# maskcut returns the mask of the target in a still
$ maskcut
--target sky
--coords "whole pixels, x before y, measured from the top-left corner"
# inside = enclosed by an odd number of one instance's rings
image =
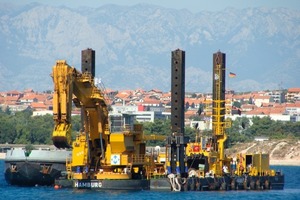
[[[92,7],[99,7],[108,4],[114,4],[119,5],[130,6],[141,3],[145,3],[149,4],[158,5],[166,8],[183,9],[187,9],[192,12],[196,13],[202,11],[215,11],[222,10],[229,7],[240,9],[252,7],[274,7],[272,8],[281,7],[290,8],[300,10],[300,0],[14,0],[13,3],[21,5],[27,4],[33,2],[37,2],[42,4],[53,5],[57,6],[62,5],[75,8],[83,6]],[[0,0],[0,2],[13,2],[10,0]]]

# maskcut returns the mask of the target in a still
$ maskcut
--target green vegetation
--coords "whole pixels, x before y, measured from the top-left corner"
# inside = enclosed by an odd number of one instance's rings
[[[251,120],[245,117],[241,117],[232,122],[232,126],[226,130],[227,136],[228,134],[227,146],[230,146],[240,142],[244,142],[253,141],[254,137],[259,136],[264,136],[270,139],[298,138],[300,138],[300,122],[291,122],[275,121],[268,117],[258,118],[260,117],[253,117]],[[171,125],[170,120],[155,120],[154,123],[147,122],[143,124],[144,126],[144,134],[156,134],[163,135],[167,136],[171,134],[170,129]],[[185,127],[185,135],[190,137],[192,141],[195,137],[195,130],[189,127]],[[151,145],[161,145],[164,143],[160,141],[150,141],[146,144]],[[211,135],[211,131],[204,131],[202,135]]]
[[[54,123],[51,115],[39,116],[32,117],[32,112],[30,109],[14,113],[7,109],[3,112],[0,108],[0,143],[23,144],[52,144],[52,140],[51,140]],[[268,117],[261,118],[257,117],[250,119],[245,117],[241,117],[233,121],[231,128],[227,129],[228,143],[230,145],[240,142],[252,141],[255,136],[265,136],[271,139],[296,138],[300,138],[300,122],[289,122],[275,121]],[[170,120],[156,120],[152,123],[148,122],[143,123],[144,129],[144,133],[147,135],[156,134],[165,136],[169,136],[171,133],[171,124]],[[74,116],[72,119],[73,138],[80,129],[80,116]],[[185,127],[185,135],[190,137],[192,141],[195,137],[195,129],[190,127]],[[164,145],[166,141],[148,141],[146,145]],[[210,135],[212,131],[206,131],[203,135]]]
[[[230,145],[231,144],[235,144],[241,142],[251,141],[257,136],[265,136],[271,139],[297,138],[300,138],[300,122],[293,122],[275,121],[268,117],[258,118],[260,117],[254,117],[250,119],[245,117],[241,117],[236,119],[232,124],[231,128],[227,129],[227,133],[229,137],[228,141]]]
[[[169,136],[171,133],[171,120],[161,120],[157,119],[153,121],[155,122],[145,122],[143,123],[144,133],[146,135],[157,134],[155,135]],[[153,141],[147,141],[147,145],[152,146],[164,146],[166,142],[167,141],[151,140]],[[191,138],[195,138],[194,133],[194,129],[190,127],[185,127],[185,135]]]
[[[18,144],[52,144],[52,133],[54,126],[52,115],[38,116],[32,117],[32,110],[28,109],[23,111],[17,112],[14,113],[8,110],[2,111],[0,108],[0,143],[5,144],[3,143]],[[80,116],[72,117],[72,127],[74,134],[79,131],[80,123]]]

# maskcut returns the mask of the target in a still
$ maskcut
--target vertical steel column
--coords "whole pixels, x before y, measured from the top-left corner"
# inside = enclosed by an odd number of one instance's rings
[[[185,86],[185,52],[181,50],[177,49],[178,50],[172,51],[172,59],[171,86],[171,114],[172,112],[171,118],[172,132],[180,134],[180,133],[184,134],[184,108]]]
[[[185,164],[184,160],[185,154],[185,148],[186,144],[184,136],[184,109],[185,87],[185,52],[181,50],[177,49],[178,50],[172,51],[171,66],[171,125],[172,135],[169,139],[168,143],[171,148],[171,154],[170,167],[169,172],[179,174],[185,173],[186,169],[185,168]]]
[[[90,73],[93,79],[95,76],[95,51],[90,48],[89,48],[85,50],[82,50],[81,55],[81,69],[82,73]],[[86,136],[86,139],[90,141],[87,143],[88,147],[88,156],[87,161],[86,163],[90,162],[91,156],[91,149],[92,141],[89,140],[89,137],[87,133],[87,130],[85,130],[85,126],[84,125],[87,120],[91,120],[87,118],[87,113],[83,113],[85,112],[83,108],[81,108],[81,115],[82,131],[85,132]],[[103,145],[101,145],[102,149],[102,153],[103,151]],[[88,168],[88,166],[85,167]]]
[[[93,78],[95,77],[95,51],[89,48],[85,50],[82,50],[81,55],[81,69],[82,73],[89,72],[87,73],[91,73]]]
[[[219,152],[219,159],[220,161],[217,167],[218,170],[221,171],[223,165],[224,155],[224,144],[227,138],[226,134],[225,133],[225,115],[226,111],[225,106],[225,86],[226,68],[225,63],[226,65],[226,55],[219,51],[217,53],[213,54],[213,110],[212,117],[213,139],[213,148],[217,151]]]
[[[85,50],[82,50],[81,55],[81,72],[84,73],[90,73],[94,79],[95,75],[95,51],[90,48],[89,48]],[[85,114],[82,108],[81,109],[81,128],[83,132],[84,130],[84,128]]]
[[[225,87],[225,80],[226,74],[225,72],[226,68],[225,63],[226,65],[226,55],[219,51],[218,52],[213,54],[213,111],[212,115],[213,127],[213,132],[214,136],[221,135],[223,135],[223,126],[225,118]]]

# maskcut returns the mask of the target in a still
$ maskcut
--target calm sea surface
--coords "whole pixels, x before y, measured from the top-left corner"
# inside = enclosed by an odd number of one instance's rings
[[[102,191],[80,190],[70,189],[62,189],[56,190],[52,187],[24,187],[8,186],[4,178],[4,163],[2,159],[0,162],[0,168],[2,173],[0,173],[0,199],[11,200],[20,199],[24,200],[35,199],[41,199],[45,200],[50,199],[58,200],[63,199],[70,199],[74,200],[85,199],[111,199],[146,200],[160,199],[163,200],[188,199],[194,200],[199,199],[211,200],[209,199],[221,200],[228,199],[232,200],[253,199],[271,200],[280,199],[289,200],[291,199],[300,200],[300,167],[288,166],[271,166],[275,169],[281,169],[285,174],[285,190],[253,191],[222,191],[212,192],[208,191],[204,192],[167,192],[147,191],[131,192],[109,191],[104,192]]]

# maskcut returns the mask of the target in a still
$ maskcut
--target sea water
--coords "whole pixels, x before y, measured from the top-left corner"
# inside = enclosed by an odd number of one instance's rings
[[[11,186],[6,183],[4,176],[4,161],[0,160],[0,169],[2,169],[2,173],[0,173],[0,199],[9,200],[14,200],[18,199],[23,200],[30,200],[41,199],[46,200],[50,199],[54,200],[67,199],[75,200],[86,199],[84,200],[92,199],[94,200],[99,199],[103,200],[108,199],[116,199],[121,200],[125,199],[132,200],[153,200],[157,199],[164,200],[175,200],[179,199],[183,200],[187,199],[194,200],[222,200],[226,199],[235,200],[240,200],[247,199],[254,200],[258,199],[265,200],[274,200],[278,199],[289,200],[291,199],[300,200],[300,167],[296,166],[272,166],[273,169],[282,170],[285,175],[285,186],[284,190],[247,191],[243,190],[237,191],[211,191],[177,192],[141,191],[136,192],[116,191],[99,191],[89,190],[67,189],[54,189],[54,187],[39,186],[35,187],[25,187]]]

